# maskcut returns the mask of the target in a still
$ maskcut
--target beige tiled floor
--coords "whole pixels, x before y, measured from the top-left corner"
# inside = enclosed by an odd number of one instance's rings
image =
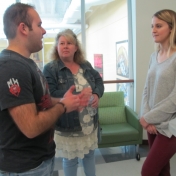
[[[117,148],[98,149],[95,151],[96,171],[96,176],[140,176],[140,173],[142,165],[146,157],[148,150],[148,148],[146,148],[140,149],[141,158],[138,162],[135,158],[135,152],[133,147],[128,147],[125,149],[121,147]],[[55,171],[54,176],[64,176],[62,168],[62,161],[61,157],[56,159]],[[176,176],[176,155],[174,155],[174,156],[171,160],[171,176]],[[82,166],[81,161],[79,164],[77,176],[85,176]]]
[[[108,163],[100,164],[96,165],[96,176],[140,176],[140,169],[145,158],[141,158],[140,162],[135,159],[120,161]],[[85,176],[84,172],[82,167],[79,167],[78,170],[78,176]],[[63,171],[64,170],[60,170],[59,172],[59,176],[64,176]]]
[[[137,159],[126,160],[115,162],[100,164],[96,165],[96,176],[140,176],[140,173],[142,165],[145,159],[145,157],[144,157],[139,161],[135,160]],[[174,156],[171,160],[171,176],[176,176],[176,166],[175,168],[176,162],[176,156]],[[85,176],[84,172],[82,167],[79,167],[78,170],[78,176]],[[59,176],[64,176],[63,172],[61,169],[59,172]]]

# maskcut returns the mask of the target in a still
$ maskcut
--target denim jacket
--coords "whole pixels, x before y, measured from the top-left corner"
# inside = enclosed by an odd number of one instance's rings
[[[51,96],[60,98],[63,97],[67,90],[73,85],[74,85],[74,80],[73,76],[71,72],[64,64],[61,60],[55,60],[45,65],[43,72],[46,78],[49,85],[49,88]],[[92,89],[92,94],[97,94],[99,98],[103,95],[104,91],[104,87],[102,78],[101,78],[99,73],[93,68],[89,62],[84,62],[86,63],[80,64],[80,66],[83,70],[83,75],[90,85]],[[78,111],[71,111],[73,112],[63,114],[58,120],[56,123],[56,125],[55,129],[62,132],[68,132],[81,131],[82,129],[80,124],[79,119]],[[98,117],[98,112],[94,117],[94,125],[95,129],[97,127]]]

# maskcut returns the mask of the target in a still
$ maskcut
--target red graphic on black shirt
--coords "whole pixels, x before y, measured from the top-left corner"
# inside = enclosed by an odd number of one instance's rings
[[[41,98],[40,104],[39,102],[37,105],[39,109],[40,110],[44,110],[50,108],[52,106],[51,97],[50,97],[48,85],[46,80],[42,73],[38,67],[36,67],[38,73],[40,78],[40,81],[42,86],[43,96]]]
[[[13,78],[12,78],[8,81],[7,82],[9,89],[10,93],[18,97],[21,90],[21,88],[20,87],[17,78],[16,80]]]
[[[42,95],[40,103],[37,104],[38,109],[41,111],[41,110],[45,110],[51,107],[52,107],[52,103],[49,91],[49,88],[46,80],[39,68],[36,66],[37,71],[39,75],[42,88],[43,97]],[[52,143],[54,138],[54,128],[51,128],[50,131],[48,142],[48,143]]]
[[[51,102],[51,98],[49,94],[44,95],[41,99],[41,103],[38,104],[39,109],[42,110],[46,109],[50,107],[51,107],[52,103]]]

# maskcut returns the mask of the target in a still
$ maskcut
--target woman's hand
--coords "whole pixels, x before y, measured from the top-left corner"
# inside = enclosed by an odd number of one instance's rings
[[[97,94],[92,94],[92,95],[94,98],[91,106],[97,108],[98,108],[99,98]]]
[[[155,126],[151,124],[149,124],[146,129],[148,133],[153,134],[157,134],[157,131]]]

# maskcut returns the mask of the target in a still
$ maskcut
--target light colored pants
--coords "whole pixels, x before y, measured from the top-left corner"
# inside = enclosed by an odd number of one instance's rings
[[[88,154],[85,154],[84,158],[82,159],[84,171],[86,176],[96,176],[95,173],[95,165],[94,150],[90,150]],[[78,158],[76,158],[69,160],[65,158],[63,158],[63,168],[65,176],[77,176],[77,170],[78,162]]]
[[[0,171],[0,176],[51,176],[53,175],[54,165],[54,160],[55,162],[54,156],[53,158],[42,162],[39,166],[35,168],[25,172],[21,173],[13,173],[2,171]]]

